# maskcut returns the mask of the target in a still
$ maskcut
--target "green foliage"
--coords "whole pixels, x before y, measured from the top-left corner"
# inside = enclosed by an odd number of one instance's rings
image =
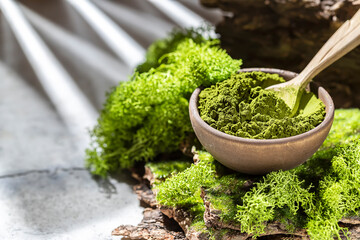
[[[221,221],[228,223],[236,223],[235,219],[237,212],[237,208],[235,207],[239,204],[242,204],[242,200],[246,192],[246,185],[249,184],[246,178],[247,177],[240,174],[231,174],[227,175],[224,175],[217,178],[216,183],[210,188],[206,188],[206,196],[211,205],[212,208],[221,211]]]
[[[132,81],[123,82],[110,93],[98,120],[98,124],[92,132],[93,139],[91,148],[87,150],[87,165],[94,174],[104,175],[108,172],[114,171],[118,169],[131,167],[137,161],[150,160],[159,154],[176,150],[181,142],[192,130],[188,114],[188,99],[195,88],[201,85],[208,86],[228,78],[241,66],[241,60],[234,60],[223,50],[219,48],[219,40],[214,40],[197,43],[189,38],[184,38],[176,47],[174,51],[166,54],[161,57],[159,66],[142,73],[136,72],[132,77]]]
[[[255,188],[248,192],[243,199],[243,204],[238,206],[238,213],[237,218],[242,225],[242,229],[248,233],[252,233],[256,236],[263,232],[268,221],[288,219],[287,223],[293,225],[302,219],[302,225],[307,228],[312,239],[331,239],[335,236],[339,238],[339,232],[342,231],[346,233],[346,229],[340,227],[337,222],[345,216],[357,214],[360,208],[360,120],[360,109],[351,109],[349,110],[336,110],[334,123],[330,133],[320,150],[306,163],[292,170],[285,172],[280,171],[267,174],[262,181],[258,182]]]
[[[167,161],[149,162],[145,164],[145,167],[149,168],[151,171],[155,179],[155,184],[157,184],[174,175],[185,170],[187,168],[191,166],[191,162],[184,160],[176,160],[172,161]]]
[[[167,179],[162,183],[156,187],[157,191],[157,195],[156,198],[159,203],[166,206],[177,207],[182,207],[190,210],[193,215],[201,218],[204,211],[204,207],[202,199],[200,196],[201,191],[201,187],[211,187],[215,182],[215,178],[216,168],[213,157],[208,152],[199,152],[199,157],[200,161],[196,164],[172,177]]]
[[[351,143],[348,143],[341,145],[336,148],[337,155],[332,158],[331,167],[329,171],[320,182],[318,192],[318,197],[315,210],[310,216],[310,220],[308,223],[308,231],[313,239],[332,239],[333,236],[337,236],[340,239],[339,231],[347,232],[337,224],[340,219],[348,215],[352,215],[357,214],[360,208],[360,138]]]
[[[215,208],[221,210],[223,213],[224,219],[229,220],[234,219],[236,212],[236,201],[240,199],[246,193],[242,190],[244,183],[247,181],[240,175],[226,172],[223,166],[216,161],[214,159],[208,152],[203,151],[199,151],[199,162],[195,164],[174,176],[166,179],[166,180],[155,187],[157,194],[156,199],[161,204],[167,206],[184,208],[191,212],[194,217],[191,227],[198,229],[204,229],[204,219],[203,221],[204,207],[203,201],[200,196],[201,192],[201,188],[205,189],[207,196],[211,197],[211,202]]]
[[[314,179],[316,178],[319,179],[320,176],[323,176],[325,171],[328,171],[331,165],[331,159],[337,154],[337,150],[336,146],[344,144],[350,143],[360,138],[360,109],[336,109],[334,116],[334,121],[331,129],[327,137],[322,145],[318,151],[308,160],[307,164],[302,165],[297,169],[302,169],[302,174],[306,176],[314,183],[319,182]]]
[[[336,110],[333,126],[328,138],[320,150],[306,163],[292,170],[272,172],[262,177],[252,177],[250,182],[254,182],[252,187],[246,187],[250,176],[228,172],[215,161],[209,153],[201,152],[200,162],[188,168],[184,171],[168,179],[158,186],[159,194],[156,199],[163,205],[181,207],[189,210],[195,215],[196,223],[203,226],[203,219],[204,208],[200,193],[203,186],[213,208],[221,211],[221,222],[230,223],[237,221],[241,224],[242,231],[251,234],[255,237],[264,232],[267,223],[276,220],[286,224],[290,231],[298,227],[306,228],[312,239],[322,239],[329,240],[339,236],[341,231],[346,233],[346,229],[339,226],[338,222],[341,218],[351,215],[358,215],[360,207],[360,109],[350,109],[348,110]],[[340,129],[345,129],[339,134]]]
[[[360,138],[360,109],[336,109],[334,116],[334,122],[330,132],[320,150],[322,150],[344,143],[349,143],[355,140]]]
[[[168,37],[155,41],[148,49],[146,54],[146,58],[145,62],[139,65],[136,69],[137,72],[141,73],[149,71],[152,68],[157,68],[161,63],[159,60],[162,56],[166,54],[174,51],[180,43],[187,39],[192,39],[196,43],[202,43],[208,40],[202,36],[209,31],[211,31],[210,27],[204,27],[206,28],[192,29],[187,29],[183,30],[181,29],[177,29],[170,33]]]
[[[253,233],[255,237],[264,232],[266,226],[266,222],[275,220],[275,213],[278,209],[282,209],[286,208],[289,213],[288,216],[295,216],[298,212],[300,207],[307,212],[311,211],[314,207],[313,200],[314,194],[309,192],[309,188],[304,187],[304,181],[299,180],[295,173],[289,171],[280,171],[276,172],[272,172],[266,175],[263,180],[257,183],[255,187],[250,190],[243,198],[243,204],[238,205],[238,212],[236,218],[241,224],[241,231],[249,233]]]

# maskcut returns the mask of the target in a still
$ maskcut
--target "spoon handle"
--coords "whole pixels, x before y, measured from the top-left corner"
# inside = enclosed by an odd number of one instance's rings
[[[305,88],[311,80],[315,76],[327,67],[346,54],[360,44],[360,10],[358,10],[354,16],[343,24],[331,37],[323,46],[299,75],[297,79],[299,81],[298,84],[301,88]]]

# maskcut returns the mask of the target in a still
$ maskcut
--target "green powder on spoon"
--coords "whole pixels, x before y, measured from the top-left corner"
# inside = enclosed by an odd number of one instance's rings
[[[201,91],[199,98],[199,110],[201,118],[212,127],[225,133],[240,137],[256,139],[272,139],[288,137],[300,134],[308,131],[314,128],[324,120],[325,114],[325,105],[312,93],[304,92],[301,99],[299,108],[297,112],[293,117],[289,117],[291,110],[282,99],[279,98],[273,93],[264,89],[271,85],[286,81],[277,74],[271,74],[260,72],[239,72],[226,80]]]

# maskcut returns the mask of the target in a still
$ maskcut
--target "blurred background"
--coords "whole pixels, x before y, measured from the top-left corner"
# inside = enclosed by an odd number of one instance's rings
[[[131,74],[135,66],[143,61],[147,47],[154,41],[165,36],[175,28],[196,27],[206,23],[215,24],[222,19],[221,10],[205,8],[197,1],[92,0],[28,0],[24,1],[0,0],[0,239],[111,239],[111,231],[120,224],[137,224],[142,218],[142,208],[131,188],[134,183],[128,173],[124,172],[114,177],[105,180],[92,177],[84,167],[84,150],[88,143],[88,130],[94,126],[108,90],[122,81],[126,81]]]

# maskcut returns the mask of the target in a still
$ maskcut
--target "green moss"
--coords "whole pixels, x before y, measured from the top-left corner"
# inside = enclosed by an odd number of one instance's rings
[[[229,230],[216,230],[206,227],[203,216],[205,209],[202,198],[200,196],[201,192],[201,188],[207,188],[212,189],[214,194],[227,190],[231,187],[239,188],[243,185],[244,181],[241,182],[237,179],[231,176],[221,176],[217,173],[223,172],[222,166],[208,153],[203,151],[199,151],[199,162],[196,164],[192,164],[191,167],[167,179],[155,187],[157,194],[156,198],[159,203],[166,206],[182,208],[190,212],[193,217],[191,224],[189,228],[206,236],[210,239],[219,239],[226,234]]]
[[[255,237],[264,232],[267,223],[275,220],[280,221],[288,225],[289,229],[294,229],[297,227],[305,227],[310,235],[312,239],[333,239],[334,235],[340,238],[340,231],[346,232],[346,229],[339,227],[338,222],[340,219],[349,215],[354,215],[358,214],[360,207],[360,140],[356,140],[352,142],[338,145],[333,151],[334,155],[331,159],[326,161],[325,168],[322,159],[313,159],[301,166],[292,170],[284,172],[282,171],[273,172],[266,175],[263,180],[258,182],[254,188],[245,195],[242,200],[244,202],[238,206],[238,212],[236,217],[241,225],[242,231],[254,234]]]
[[[335,146],[339,144],[348,143],[360,138],[360,109],[336,109],[334,116],[334,122],[330,132],[321,148],[321,150]]]
[[[327,137],[324,142],[320,148],[306,163],[298,167],[298,174],[310,184],[311,183],[316,188],[318,187],[321,177],[327,174],[328,171],[330,170],[332,158],[338,154],[337,146],[345,144],[350,143],[360,138],[360,109],[336,109],[334,116],[334,121],[331,129]]]
[[[337,224],[340,219],[348,215],[357,214],[360,208],[360,139],[353,142],[344,144],[337,147],[336,150],[337,154],[332,158],[330,170],[323,178],[320,182],[318,192],[318,197],[315,210],[309,215],[310,219],[308,223],[308,231],[313,239],[330,239],[334,236],[336,236],[340,239],[339,231],[346,231]]]
[[[267,174],[262,181],[258,182],[255,187],[248,192],[246,194],[243,198],[243,204],[238,205],[238,212],[236,217],[241,224],[241,231],[249,233],[253,233],[255,238],[265,231],[266,222],[276,220],[276,217],[286,214],[289,218],[290,224],[298,225],[296,216],[300,208],[307,212],[314,208],[314,194],[310,192],[308,187],[304,186],[304,181],[299,180],[298,176],[291,171],[278,171]],[[283,214],[277,214],[278,210],[283,211]]]
[[[208,228],[207,228],[205,224],[204,219],[199,216],[198,216],[192,221],[191,226],[189,226],[191,229],[197,232],[200,232],[206,234],[211,235],[211,233]]]
[[[344,216],[357,214],[360,208],[360,187],[359,183],[360,165],[360,124],[359,120],[360,112],[357,108],[349,110],[336,110],[334,123],[328,138],[318,152],[306,163],[292,170],[286,172],[278,171],[266,175],[263,181],[258,182],[256,187],[243,198],[244,203],[240,205],[237,217],[244,227],[246,232],[257,235],[264,231],[267,221],[282,219],[283,220],[289,219],[290,225],[296,223],[296,219],[302,220],[301,224],[306,227],[312,239],[331,239],[335,236],[339,237],[339,232],[344,230],[338,225],[338,221]],[[279,192],[286,208],[279,207],[279,202],[271,204],[271,199],[275,199]],[[283,179],[285,172],[289,180]],[[287,191],[283,191],[288,186],[292,187]],[[341,129],[345,130],[341,133],[337,133]],[[298,207],[291,210],[291,206]],[[254,214],[261,212],[261,216]],[[291,216],[296,216],[292,220]]]
[[[289,231],[295,230],[298,226],[306,228],[312,239],[331,239],[335,236],[339,236],[340,231],[347,231],[338,225],[338,221],[343,217],[351,215],[358,215],[360,208],[360,123],[360,109],[350,109],[348,110],[336,110],[334,123],[328,138],[320,150],[306,163],[290,171],[279,171],[270,173],[262,177],[251,177],[252,187],[247,186],[249,176],[234,173],[223,168],[213,159],[209,153],[201,152],[199,163],[168,179],[158,186],[159,192],[157,199],[162,204],[170,206],[184,207],[193,213],[198,224],[203,224],[203,216],[204,210],[203,203],[200,197],[201,187],[206,189],[207,196],[213,209],[220,210],[221,222],[230,223],[237,221],[241,224],[242,231],[257,236],[263,232],[268,222],[275,221],[280,221],[288,226]],[[339,135],[339,129],[346,130]],[[321,158],[326,156],[331,158]]]
[[[147,51],[146,58],[145,62],[136,67],[136,71],[140,73],[147,72],[152,68],[156,68],[161,65],[161,61],[159,61],[163,55],[170,53],[176,50],[179,44],[188,39],[192,39],[196,43],[200,44],[210,40],[203,37],[207,32],[213,30],[208,25],[207,27],[194,29],[177,29],[172,31],[169,36],[163,39],[158,40],[151,44]]]
[[[210,188],[206,189],[206,195],[208,200],[211,204],[211,208],[221,211],[220,218],[221,222],[229,223],[233,223],[237,224],[235,219],[237,212],[236,206],[242,203],[242,200],[247,190],[246,185],[248,182],[246,176],[242,176],[241,174],[230,174],[218,178],[215,185]]]
[[[325,114],[325,105],[312,93],[303,92],[298,111],[293,117],[289,117],[291,110],[286,103],[273,92],[264,89],[270,85],[283,82],[285,81],[276,74],[271,74],[260,72],[239,72],[226,80],[201,91],[199,98],[199,109],[201,118],[212,127],[228,134],[240,137],[259,139],[268,139],[288,137],[300,134],[308,131],[314,128],[323,121]]]
[[[153,162],[149,162],[145,164],[145,167],[148,167],[151,171],[155,179],[155,184],[157,184],[174,175],[185,170],[187,168],[191,166],[191,162],[190,161],[182,160],[176,160],[172,161],[165,161]]]
[[[199,218],[198,219],[192,222],[191,227],[193,229],[198,232],[203,232],[207,231],[207,228],[204,221],[202,220],[204,219]]]
[[[160,65],[146,72],[133,74],[131,81],[120,83],[109,95],[102,111],[97,125],[92,132],[92,145],[87,151],[87,165],[94,174],[105,175],[118,169],[131,167],[137,161],[149,161],[159,154],[177,150],[179,145],[193,130],[189,119],[188,108],[188,100],[195,88],[201,85],[208,86],[228,78],[240,67],[242,61],[232,59],[225,51],[219,48],[219,40],[214,40],[197,43],[193,39],[186,38],[176,45],[174,51],[161,56]]]
[[[235,232],[229,229],[209,229],[210,236],[209,240],[217,240],[225,238],[223,239],[230,239],[226,236],[229,234],[230,236],[232,232]],[[237,234],[232,234],[235,235]],[[231,240],[231,237],[230,238]]]
[[[171,178],[167,179],[162,183],[156,187],[157,190],[157,194],[156,198],[159,203],[166,206],[177,207],[182,207],[187,209],[195,216],[202,215],[204,212],[204,207],[202,199],[200,196],[201,191],[201,187],[209,187],[213,185],[216,177],[215,173],[216,166],[215,166],[213,157],[207,152],[199,152],[199,156],[200,160],[195,166],[194,164],[189,168],[185,169],[183,172],[179,173]]]

